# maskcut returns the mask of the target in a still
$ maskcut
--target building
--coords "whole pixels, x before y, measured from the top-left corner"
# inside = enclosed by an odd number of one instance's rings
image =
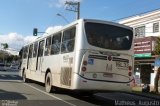
[[[134,43],[134,50],[135,64],[135,68],[134,73],[135,71],[135,76],[137,76],[141,79],[141,83],[146,83],[151,85],[152,87],[154,84],[154,80],[156,72],[155,62],[156,58],[156,56],[154,52],[157,38],[160,37],[160,24],[159,26],[160,20],[160,9],[158,9],[156,10],[140,14],[135,15],[130,17],[125,18],[120,20],[119,23],[122,24],[132,27],[134,31],[135,36]]]

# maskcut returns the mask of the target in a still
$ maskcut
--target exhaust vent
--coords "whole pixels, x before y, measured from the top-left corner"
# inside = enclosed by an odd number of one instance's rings
[[[61,73],[60,82],[62,85],[71,86],[71,78],[72,68],[70,67],[62,67],[61,69]]]

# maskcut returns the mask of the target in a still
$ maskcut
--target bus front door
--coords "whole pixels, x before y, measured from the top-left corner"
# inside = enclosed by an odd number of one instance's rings
[[[43,61],[43,57],[44,45],[44,40],[43,40],[39,42],[38,54],[37,58],[36,69],[36,74],[37,78],[36,79],[40,80],[41,72],[42,72],[42,68],[43,64],[42,66]]]

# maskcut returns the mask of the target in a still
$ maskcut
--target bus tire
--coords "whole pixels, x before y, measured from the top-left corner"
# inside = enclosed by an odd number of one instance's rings
[[[45,88],[46,92],[50,93],[52,90],[52,77],[50,72],[48,72],[45,79]]]

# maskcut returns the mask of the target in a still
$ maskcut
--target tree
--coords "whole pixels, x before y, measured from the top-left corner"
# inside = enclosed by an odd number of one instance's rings
[[[8,48],[8,44],[6,43],[1,43],[1,45],[2,45],[4,50],[6,50]]]
[[[154,88],[153,92],[156,93],[158,93],[158,84],[160,73],[160,65],[159,67],[156,74],[154,81]],[[159,58],[160,54],[160,38],[158,38],[156,42],[155,51],[155,55],[158,55]]]
[[[0,44],[4,47],[3,48],[5,52],[7,48],[8,50],[8,44],[6,43],[2,43]],[[4,63],[5,54],[3,52],[3,61]]]

